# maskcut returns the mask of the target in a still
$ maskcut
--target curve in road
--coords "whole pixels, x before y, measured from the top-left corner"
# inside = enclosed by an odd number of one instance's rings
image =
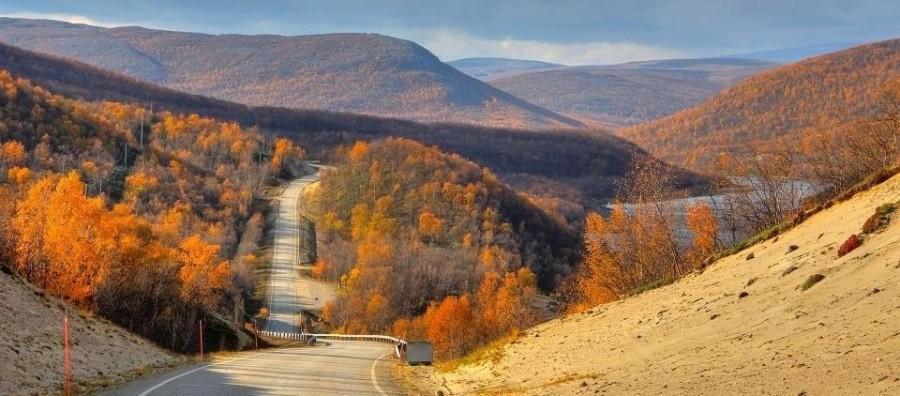
[[[220,395],[369,395],[378,396],[403,394],[392,382],[388,364],[392,351],[390,345],[381,343],[350,341],[329,341],[325,346],[278,349],[239,354],[233,358],[210,364],[190,366],[168,374],[137,382],[105,394],[112,395],[164,396],[187,395],[205,396]]]

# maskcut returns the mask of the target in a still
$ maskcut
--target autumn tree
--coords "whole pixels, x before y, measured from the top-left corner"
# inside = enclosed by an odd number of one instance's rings
[[[690,247],[687,252],[687,258],[691,266],[696,267],[715,252],[719,245],[719,240],[718,236],[719,230],[718,220],[712,208],[706,202],[698,202],[688,208],[686,219],[686,226],[691,235],[691,242]]]
[[[182,265],[179,271],[179,278],[182,284],[182,294],[185,300],[195,302],[210,307],[218,302],[216,293],[227,287],[229,280],[229,270],[228,263],[218,258],[219,246],[204,242],[199,235],[193,235],[183,240],[179,247],[179,257]]]
[[[297,147],[296,147],[292,141],[286,138],[278,138],[275,142],[271,160],[271,164],[273,169],[280,171],[292,160],[297,159],[302,155],[302,151]]]
[[[0,163],[8,167],[16,165],[20,165],[25,162],[27,151],[22,143],[12,140],[14,141],[8,141],[0,144]]]
[[[583,237],[584,251],[581,264],[569,287],[570,311],[580,311],[602,303],[613,301],[626,291],[630,282],[625,276],[623,269],[607,245],[608,229],[607,221],[599,214],[593,212],[588,214],[584,226]],[[622,216],[621,212],[618,216]]]
[[[458,296],[449,296],[437,304],[430,306],[424,316],[427,323],[427,337],[432,343],[439,357],[452,358],[458,357],[468,350],[470,343],[472,343],[475,332],[473,307],[469,295]]]
[[[29,168],[14,166],[8,170],[7,176],[10,181],[18,185],[24,184],[30,180],[32,173]]]
[[[444,225],[444,221],[430,211],[424,211],[419,215],[418,222],[418,232],[429,241],[435,241],[443,232]]]

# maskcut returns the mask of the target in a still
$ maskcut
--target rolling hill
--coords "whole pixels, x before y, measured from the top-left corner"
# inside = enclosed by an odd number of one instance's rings
[[[804,131],[809,128],[830,128],[841,122],[871,113],[881,85],[890,79],[900,76],[900,38],[865,45],[783,66],[752,76],[699,105],[664,118],[617,131],[619,135],[631,140],[655,155],[671,162],[696,169],[708,169],[718,153],[741,151],[749,145],[762,148],[800,144]]]
[[[773,66],[771,63],[755,60],[714,58],[710,59],[683,59],[637,62],[606,66],[586,66],[568,67],[520,74],[491,80],[490,84],[531,102],[589,124],[611,127],[627,126],[661,117],[696,104],[745,77]]]
[[[620,179],[624,176],[633,155],[646,156],[645,152],[629,142],[606,133],[593,133],[570,131],[530,131],[502,128],[490,128],[459,124],[426,124],[409,121],[353,114],[269,107],[253,107],[181,92],[143,82],[81,63],[0,44],[0,69],[6,69],[18,77],[26,78],[59,94],[92,101],[105,100],[141,103],[145,106],[152,102],[156,110],[195,113],[205,116],[236,121],[247,127],[256,126],[264,130],[294,137],[313,157],[326,158],[334,147],[360,140],[374,140],[390,136],[405,137],[455,153],[490,168],[514,187],[533,194],[557,198],[581,204],[596,205],[611,197]],[[702,182],[701,177],[672,168],[680,174],[686,186]]]
[[[464,58],[448,62],[446,63],[469,75],[484,81],[487,81],[502,77],[508,77],[513,75],[556,68],[565,67],[565,65],[558,64],[539,61],[516,59],[488,57],[480,57],[478,58]]]
[[[155,30],[136,27],[107,28],[47,20],[0,18],[0,41],[34,51],[66,57],[121,74],[182,91],[251,105],[352,112],[425,121],[463,122],[489,126],[518,127],[579,127],[580,123],[521,100],[467,75],[442,62],[424,48],[412,42],[374,34],[335,34],[299,36],[253,35],[214,35]]]
[[[810,57],[838,51],[852,47],[861,43],[839,42],[835,43],[825,43],[798,47],[780,48],[730,55],[726,56],[731,58],[758,59],[781,63],[786,63],[795,62]]]
[[[733,394],[897,394],[900,390],[900,323],[897,319],[900,300],[900,218],[895,212],[885,229],[865,235],[863,245],[839,258],[837,249],[852,234],[859,234],[865,222],[881,204],[900,204],[900,175],[818,213],[789,231],[710,264],[705,270],[665,286],[532,327],[507,344],[485,351],[479,356],[435,375],[420,367],[405,370],[417,388],[412,393],[429,394],[441,388],[445,394],[584,395],[603,394],[660,395],[706,394],[728,395]]]

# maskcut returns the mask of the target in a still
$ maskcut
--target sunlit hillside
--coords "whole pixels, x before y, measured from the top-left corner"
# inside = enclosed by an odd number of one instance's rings
[[[376,34],[339,34],[296,36],[259,35],[255,36],[202,34],[155,30],[135,27],[106,28],[53,21],[3,18],[0,22],[0,41],[35,51],[71,58],[111,71],[183,91],[252,105],[353,112],[426,121],[460,122],[503,127],[580,127],[580,123],[519,99],[466,75],[443,63],[426,49],[412,42]]]
[[[791,147],[800,148],[806,132],[819,133],[834,129],[861,116],[868,116],[877,110],[881,85],[900,75],[900,40],[889,40],[816,57],[770,70],[751,77],[703,103],[665,118],[618,131],[619,135],[629,139],[665,160],[697,169],[711,169],[718,154],[746,151],[748,147],[766,149]]]

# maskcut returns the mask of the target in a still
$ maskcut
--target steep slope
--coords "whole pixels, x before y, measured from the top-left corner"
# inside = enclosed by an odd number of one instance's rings
[[[647,156],[645,152],[625,140],[602,133],[582,133],[571,131],[527,131],[499,128],[487,128],[457,124],[422,124],[414,122],[352,114],[342,114],[320,111],[265,107],[252,107],[180,92],[122,76],[84,64],[0,44],[0,67],[60,94],[90,100],[108,100],[140,103],[145,106],[153,103],[155,109],[177,112],[190,112],[221,119],[238,121],[245,127],[257,126],[266,130],[295,137],[311,155],[322,157],[338,145],[351,143],[356,139],[371,140],[392,136],[407,137],[461,155],[491,169],[515,187],[539,194],[552,196],[580,203],[598,203],[611,195],[619,179],[625,174],[632,155]],[[686,185],[700,180],[697,176],[672,169],[683,174]]]
[[[749,145],[765,148],[787,144],[798,145],[806,128],[829,128],[841,122],[865,115],[874,110],[875,99],[882,84],[892,78],[900,76],[900,38],[861,46],[770,70],[751,77],[730,88],[701,104],[668,117],[618,131],[621,136],[628,138],[657,156],[674,163],[699,169],[708,168],[717,154],[741,150]]]
[[[60,394],[64,384],[63,363],[63,318],[67,312],[69,317],[72,351],[72,371],[74,379],[82,383],[106,382],[134,371],[154,366],[164,366],[178,362],[180,358],[125,330],[106,321],[78,311],[53,298],[45,297],[43,293],[24,282],[5,273],[0,273],[0,335],[0,358],[6,364],[0,365],[0,394],[9,395],[44,394]]]
[[[54,21],[0,18],[0,40],[24,48],[74,59],[115,72],[187,92],[258,106],[277,106],[354,112],[429,121],[468,122],[483,125],[522,127],[578,127],[579,123],[519,99],[470,77],[443,63],[427,50],[412,42],[374,34],[334,34],[286,37],[271,35],[213,35],[155,30],[136,27],[105,28]]]
[[[579,66],[519,74],[490,81],[492,85],[531,102],[587,123],[613,127],[625,126],[661,117],[696,104],[743,78],[774,65],[765,61],[733,59],[677,59],[655,61],[637,62],[608,66]]]
[[[895,213],[887,228],[865,237],[862,246],[838,259],[837,248],[852,234],[857,234],[879,205],[900,202],[900,175],[884,183],[821,212],[788,232],[713,263],[706,271],[661,288],[529,329],[519,339],[491,353],[493,358],[437,376],[456,394],[621,394],[897,394],[900,390],[900,251],[900,217]],[[821,281],[804,290],[800,287],[814,274],[824,275]]]
[[[558,64],[539,61],[516,59],[488,57],[479,57],[477,58],[464,58],[448,62],[446,63],[469,75],[483,81],[487,81],[503,77],[507,77],[518,74],[556,68],[565,67],[565,65]]]

